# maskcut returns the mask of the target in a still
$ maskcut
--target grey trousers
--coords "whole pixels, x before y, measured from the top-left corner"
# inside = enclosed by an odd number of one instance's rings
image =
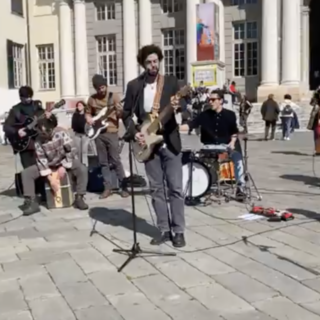
[[[145,163],[145,169],[149,182],[151,191],[152,203],[154,209],[157,217],[157,224],[160,231],[163,232],[170,231],[171,227],[174,233],[184,233],[185,228],[184,200],[182,182],[182,169],[181,154],[176,155],[166,148],[160,148],[154,155],[154,157]],[[168,189],[169,193],[170,212],[172,221],[170,227],[169,220],[169,215],[166,198],[165,183]]]
[[[78,157],[85,166],[88,166],[88,148],[90,141],[90,140],[86,135],[82,134],[75,133],[74,136],[74,142],[78,152]]]
[[[100,163],[105,186],[106,190],[111,188],[111,176],[110,165],[114,166],[117,176],[121,185],[125,177],[125,173],[121,160],[119,150],[119,140],[118,133],[111,133],[107,132],[99,135],[95,140],[97,151],[99,163]]]
[[[67,169],[68,174],[70,172],[72,176],[76,181],[76,193],[79,195],[85,195],[86,193],[88,181],[88,170],[78,159],[74,159],[71,169]],[[34,198],[35,196],[35,180],[40,177],[40,173],[37,165],[33,165],[23,170],[21,174],[24,194],[25,197],[29,197]]]

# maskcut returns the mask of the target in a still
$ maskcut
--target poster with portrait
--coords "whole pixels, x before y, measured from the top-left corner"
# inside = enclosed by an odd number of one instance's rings
[[[197,5],[197,22],[196,26],[197,30],[197,61],[219,60],[220,56],[220,47],[219,43],[220,39],[219,10],[219,6],[214,3],[205,3]]]

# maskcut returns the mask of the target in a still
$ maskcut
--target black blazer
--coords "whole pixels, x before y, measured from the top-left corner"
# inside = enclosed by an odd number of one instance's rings
[[[125,98],[124,100],[123,115],[122,119],[124,124],[132,138],[138,131],[138,128],[134,125],[132,117],[133,113],[134,113],[138,120],[138,124],[142,123],[146,117],[146,113],[144,109],[144,96],[143,92],[145,85],[145,78],[143,74],[128,83]],[[175,154],[179,154],[181,151],[181,139],[177,122],[174,113],[169,113],[162,121],[162,127],[161,133],[168,148],[171,151]],[[165,76],[162,94],[160,101],[160,112],[168,105],[170,104],[170,98],[176,94],[179,90],[179,87],[177,78],[173,76]]]

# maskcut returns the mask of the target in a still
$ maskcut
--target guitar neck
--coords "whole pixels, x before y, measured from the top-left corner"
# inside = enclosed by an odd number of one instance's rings
[[[171,103],[170,104],[166,106],[163,110],[164,111],[161,111],[158,117],[158,120],[161,122],[163,119],[164,118],[169,114],[173,113],[174,111],[174,109]]]

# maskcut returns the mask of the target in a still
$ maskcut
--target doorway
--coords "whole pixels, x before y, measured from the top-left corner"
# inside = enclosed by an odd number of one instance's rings
[[[310,27],[310,73],[309,77],[310,83],[310,89],[315,90],[320,84],[320,26],[319,20],[320,16],[320,0],[311,0],[309,5],[310,11],[309,23]]]

